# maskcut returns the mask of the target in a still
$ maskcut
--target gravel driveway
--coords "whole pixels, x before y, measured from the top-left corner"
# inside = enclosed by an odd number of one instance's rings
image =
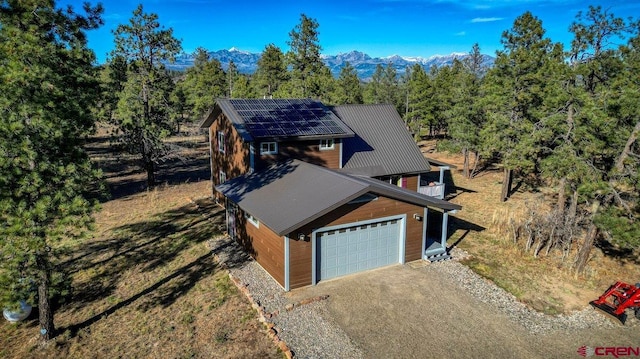
[[[597,347],[640,346],[640,324],[631,314],[626,326],[615,324],[588,306],[584,310],[565,316],[552,317],[530,310],[506,292],[480,277],[463,265],[455,261],[426,264],[419,262],[389,267],[344,277],[285,293],[257,263],[248,261],[230,268],[231,274],[246,285],[254,299],[269,313],[275,314],[269,320],[274,323],[279,336],[287,343],[297,358],[430,358],[434,357],[471,358],[581,358],[576,351],[582,346]],[[301,302],[327,297],[307,304]],[[229,248],[218,244],[211,247]]]

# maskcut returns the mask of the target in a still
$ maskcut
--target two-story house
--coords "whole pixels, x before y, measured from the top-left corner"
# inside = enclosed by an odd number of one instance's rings
[[[305,99],[219,99],[200,125],[209,130],[213,195],[227,209],[227,230],[285,290],[315,284],[319,281],[370,269],[419,259],[434,260],[446,257],[447,222],[449,213],[459,210],[460,206],[442,200],[443,185],[429,182],[433,171],[407,131],[395,108],[387,105],[349,105],[330,108],[317,101]]]

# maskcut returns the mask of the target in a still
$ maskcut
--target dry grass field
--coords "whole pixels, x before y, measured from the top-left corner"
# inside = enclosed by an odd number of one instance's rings
[[[164,184],[150,191],[144,189],[145,176],[130,162],[132,157],[112,154],[106,137],[98,137],[88,145],[91,154],[105,173],[112,195],[95,216],[95,230],[91,239],[78,243],[67,243],[68,254],[61,259],[61,265],[72,277],[72,296],[56,309],[55,321],[60,334],[49,344],[42,346],[38,340],[37,313],[33,313],[25,322],[10,324],[3,320],[0,326],[0,358],[250,358],[282,358],[281,354],[267,335],[250,304],[229,279],[227,271],[219,268],[207,244],[208,240],[219,234],[219,225],[224,222],[224,212],[207,198],[210,191],[206,144],[203,136],[173,140],[184,142],[183,159],[177,162],[164,164],[159,175]]]
[[[463,159],[461,155],[435,151],[435,141],[421,142],[421,147],[426,156],[455,165],[458,169],[451,169],[450,185],[456,188],[450,192],[449,201],[463,205],[463,210],[454,215],[455,219],[451,221],[449,245],[455,244],[470,253],[471,257],[463,262],[475,271],[513,294],[521,301],[540,311],[550,314],[564,313],[583,308],[600,295],[613,283],[620,280],[635,283],[640,281],[640,258],[632,255],[620,256],[605,255],[601,249],[594,249],[585,276],[576,276],[570,269],[570,261],[562,262],[560,251],[551,251],[548,256],[533,257],[530,253],[524,253],[523,246],[514,244],[506,226],[510,218],[519,219],[528,213],[527,203],[531,203],[549,194],[541,193],[532,193],[521,188],[506,202],[501,202],[499,198],[503,171],[497,168],[486,169],[470,180],[462,176]]]

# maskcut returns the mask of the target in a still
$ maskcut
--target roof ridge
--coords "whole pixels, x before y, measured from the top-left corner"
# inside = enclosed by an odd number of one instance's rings
[[[369,183],[360,180],[356,177],[333,169],[317,165],[304,161],[297,159],[292,159],[291,162],[298,162],[307,165],[320,171],[330,173],[344,179],[346,179],[355,183],[359,183],[364,185],[369,186]]]

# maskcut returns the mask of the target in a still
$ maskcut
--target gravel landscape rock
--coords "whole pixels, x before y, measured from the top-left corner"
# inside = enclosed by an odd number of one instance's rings
[[[228,267],[231,275],[240,281],[249,291],[253,300],[269,314],[267,321],[273,324],[279,338],[286,342],[296,358],[365,358],[365,352],[334,320],[328,308],[332,298],[320,297],[312,300],[300,301],[300,290],[297,298],[286,292],[252,259],[246,258],[240,263],[231,263]],[[521,326],[533,336],[561,333],[592,328],[604,329],[618,326],[603,315],[590,307],[564,315],[552,316],[541,313],[518,301],[514,296],[455,260],[448,260],[421,266],[415,269],[440,280],[456,285],[475,299],[503,313],[509,320]],[[240,248],[227,238],[221,238],[212,243],[213,250],[224,261],[225,256],[229,257]],[[639,326],[637,319],[630,315],[626,325]],[[453,253],[454,258],[464,257],[465,253],[455,249]],[[309,296],[313,296],[313,291],[301,292]],[[216,252],[216,248],[224,249]]]

